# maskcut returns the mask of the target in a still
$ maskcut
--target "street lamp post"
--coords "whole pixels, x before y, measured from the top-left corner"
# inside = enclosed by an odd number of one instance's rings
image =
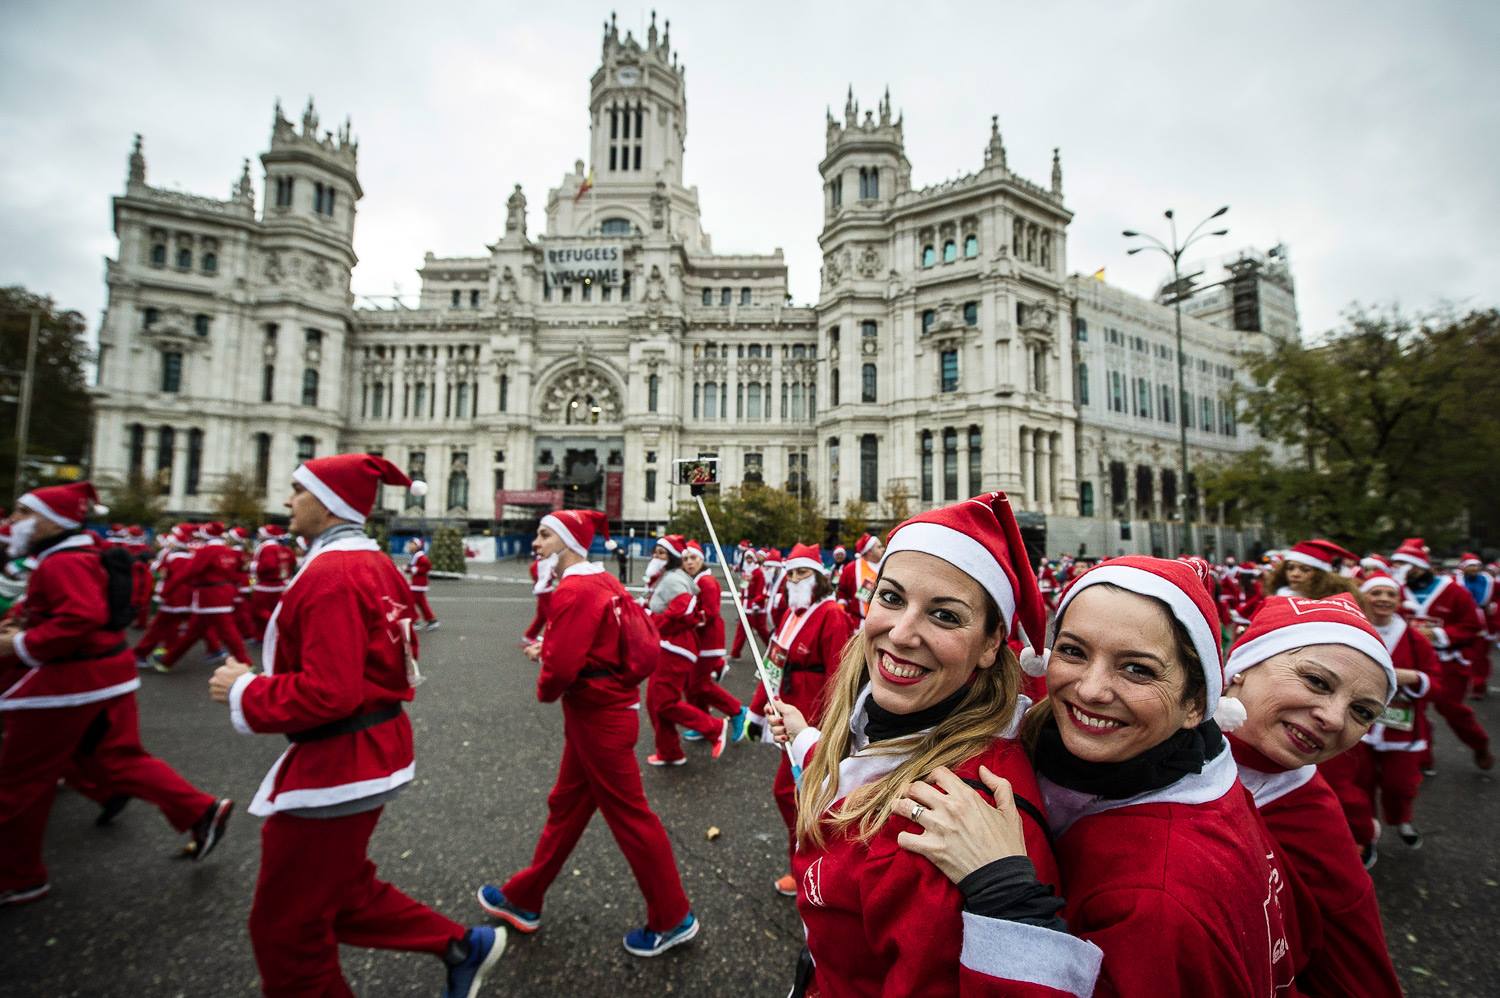
[[[1134,246],[1127,251],[1127,255],[1133,255],[1143,250],[1157,250],[1165,254],[1171,261],[1173,269],[1173,297],[1174,301],[1178,389],[1180,462],[1182,479],[1179,485],[1178,504],[1184,531],[1183,546],[1189,553],[1197,553],[1193,546],[1192,536],[1191,511],[1188,500],[1189,462],[1187,444],[1187,404],[1185,386],[1185,357],[1183,345],[1181,302],[1185,296],[1180,269],[1180,261],[1189,248],[1201,239],[1227,235],[1228,229],[1220,229],[1209,232],[1200,232],[1209,221],[1225,215],[1230,208],[1225,205],[1198,223],[1182,243],[1178,242],[1174,210],[1168,209],[1164,214],[1170,225],[1171,247],[1154,237],[1134,230],[1124,230],[1123,237],[1148,239],[1148,244]]]

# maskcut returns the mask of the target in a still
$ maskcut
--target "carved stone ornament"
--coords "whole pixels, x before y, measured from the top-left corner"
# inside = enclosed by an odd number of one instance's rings
[[[322,291],[326,290],[333,280],[332,273],[325,260],[321,258],[316,258],[307,272],[307,280],[309,285],[313,290]]]
[[[499,281],[498,292],[499,301],[508,302],[515,300],[518,295],[518,289],[517,282],[511,268],[507,265],[503,270]]]
[[[271,284],[279,284],[286,278],[281,255],[279,251],[272,250],[266,254],[264,273],[266,281]]]
[[[604,422],[617,422],[621,420],[622,409],[618,392],[612,379],[592,367],[575,365],[553,379],[541,393],[539,410],[542,421],[548,423],[565,423],[572,403],[576,401],[600,408],[600,420]]]
[[[874,279],[880,274],[881,260],[879,252],[872,246],[866,245],[861,252],[857,264],[857,271],[860,277],[868,279]]]
[[[833,287],[842,282],[843,272],[836,254],[830,254],[826,257],[823,270],[824,284],[828,287]]]

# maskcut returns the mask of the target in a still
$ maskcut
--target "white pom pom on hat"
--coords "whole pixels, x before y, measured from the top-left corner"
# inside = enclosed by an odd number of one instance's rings
[[[611,551],[615,551],[619,546],[617,542],[612,539],[606,539],[604,543],[606,550]]]
[[[109,515],[110,509],[108,506],[101,504],[95,504],[93,507],[93,512],[96,517],[103,517]]]
[[[1046,675],[1051,652],[1051,648],[1044,648],[1039,655],[1031,646],[1025,646],[1019,656],[1020,666],[1026,675],[1036,678],[1042,677]]]
[[[1213,719],[1221,730],[1225,732],[1231,732],[1242,726],[1248,717],[1246,709],[1239,699],[1233,697],[1225,696],[1220,699],[1213,715]]]
[[[424,497],[428,492],[428,484],[423,480],[413,480],[409,488],[409,492],[416,497]]]

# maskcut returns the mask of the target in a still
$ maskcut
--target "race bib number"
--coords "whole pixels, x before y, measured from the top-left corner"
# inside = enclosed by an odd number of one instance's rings
[[[875,586],[873,580],[865,580],[859,587],[856,594],[856,598],[859,603],[863,605],[868,605],[872,598]]]
[[[1402,706],[1392,705],[1386,707],[1379,719],[1379,723],[1390,729],[1405,732],[1413,731],[1415,711],[1411,705]]]
[[[771,688],[780,693],[787,660],[787,651],[773,640],[769,647],[763,670]]]

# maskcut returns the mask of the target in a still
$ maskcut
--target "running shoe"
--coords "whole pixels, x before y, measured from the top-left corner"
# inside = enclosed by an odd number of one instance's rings
[[[505,949],[506,935],[503,929],[498,931],[490,926],[476,926],[469,929],[464,940],[467,947],[467,955],[462,963],[448,967],[443,998],[475,998],[479,993],[485,977],[499,960]]]
[[[694,742],[703,741],[705,737],[695,730],[689,729],[681,732],[680,736],[683,741]]]
[[[183,851],[194,861],[201,861],[211,852],[222,838],[234,804],[230,798],[220,798],[208,808],[191,829],[192,841]]]
[[[4,890],[0,890],[0,907],[22,904],[38,900],[45,896],[50,890],[50,883],[43,883],[32,887]]]
[[[493,885],[486,884],[479,889],[477,896],[481,907],[490,915],[505,922],[518,931],[525,934],[535,933],[540,926],[540,913],[522,909],[512,904],[505,896],[500,888]]]
[[[640,957],[654,957],[673,947],[691,940],[699,933],[700,924],[693,913],[689,912],[683,921],[676,927],[664,933],[655,932],[646,927],[633,930],[624,937],[623,943],[626,950],[633,955]]]
[[[687,761],[686,756],[675,759],[663,759],[658,755],[654,753],[648,755],[646,762],[650,765],[658,767],[667,766],[679,766],[684,765]]]
[[[1423,835],[1410,822],[1398,825],[1398,834],[1403,843],[1413,850],[1421,849],[1423,842]]]
[[[793,874],[789,873],[775,880],[775,888],[778,894],[788,897],[795,897],[797,894],[797,883]]]
[[[730,740],[734,742],[743,742],[747,736],[749,713],[747,706],[743,706],[730,720],[732,726]]]
[[[725,718],[721,723],[720,730],[714,744],[711,755],[712,759],[717,760],[722,756],[730,738],[732,725],[730,719]]]

